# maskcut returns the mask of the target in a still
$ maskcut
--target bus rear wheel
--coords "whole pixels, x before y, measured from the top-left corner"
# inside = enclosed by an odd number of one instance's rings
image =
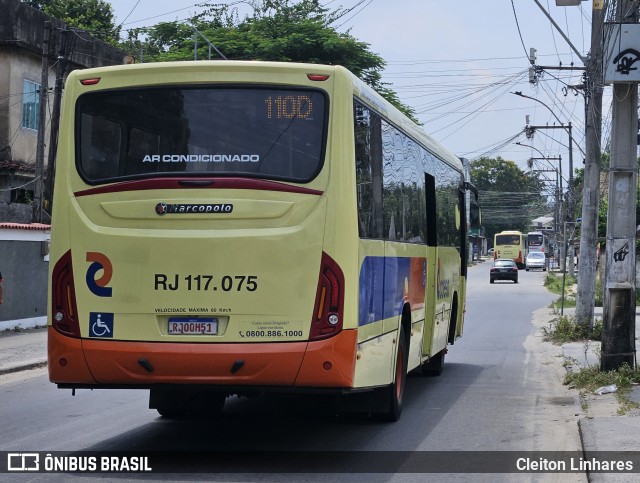
[[[445,356],[448,350],[445,348],[433,356],[428,361],[421,365],[421,369],[423,374],[429,376],[440,376],[444,369],[445,360]]]
[[[394,422],[399,420],[402,412],[403,400],[406,382],[408,358],[407,343],[404,332],[404,329],[401,325],[398,335],[398,345],[395,368],[395,375],[393,383],[385,389],[387,402],[387,410],[379,414],[381,420],[390,422]]]

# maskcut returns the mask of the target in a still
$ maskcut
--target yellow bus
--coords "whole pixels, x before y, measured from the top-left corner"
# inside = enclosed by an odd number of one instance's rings
[[[526,255],[526,237],[522,232],[514,230],[503,231],[494,235],[494,259],[500,258],[507,259],[513,259],[519,268],[524,268]]]
[[[342,410],[366,411],[394,421],[400,417],[407,371],[418,369],[437,374],[441,372],[447,347],[463,334],[467,251],[465,199],[474,190],[472,220],[477,219],[477,192],[463,176],[461,161],[436,143],[364,83],[341,66],[233,61],[201,61],[132,65],[76,71],[67,76],[55,179],[51,250],[48,362],[50,380],[62,388],[138,388],[150,390],[149,406],[165,417],[210,416],[222,410],[226,397],[270,391],[336,393]]]

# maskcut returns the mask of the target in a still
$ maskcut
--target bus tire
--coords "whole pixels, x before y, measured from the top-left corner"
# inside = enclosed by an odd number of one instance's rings
[[[423,374],[427,376],[435,377],[441,375],[444,369],[445,360],[445,356],[447,352],[446,348],[436,354],[432,357],[426,362],[421,365],[421,369]]]
[[[385,389],[386,393],[387,409],[379,415],[381,420],[389,422],[394,422],[399,420],[402,412],[403,400],[406,382],[408,358],[407,342],[406,340],[403,326],[401,324],[398,334],[398,347],[395,366],[395,375],[393,383]]]

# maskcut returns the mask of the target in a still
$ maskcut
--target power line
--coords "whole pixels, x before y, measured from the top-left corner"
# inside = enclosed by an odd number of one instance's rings
[[[528,55],[526,47],[523,39],[522,34],[519,23],[514,3],[514,1],[512,0],[511,1],[514,17],[516,24],[520,40],[526,57],[528,58]]]

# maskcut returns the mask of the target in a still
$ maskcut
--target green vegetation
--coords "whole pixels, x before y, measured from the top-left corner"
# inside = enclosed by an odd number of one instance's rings
[[[420,124],[415,109],[402,102],[390,85],[381,79],[386,63],[383,58],[369,49],[369,44],[360,41],[347,32],[338,31],[342,20],[352,9],[338,7],[334,10],[324,7],[319,0],[250,0],[225,4],[207,2],[200,5],[207,9],[185,21],[161,22],[151,26],[127,30],[127,39],[120,40],[121,25],[115,25],[112,7],[107,0],[22,0],[27,4],[113,45],[137,58],[137,62],[166,62],[209,58],[211,45],[227,59],[318,63],[344,66],[365,82],[415,122]],[[250,6],[248,13],[243,15],[240,8],[233,6],[240,3]],[[217,52],[211,58],[220,58]],[[196,44],[193,36],[198,33]]]
[[[602,332],[602,321],[597,319],[593,328],[583,324],[578,324],[573,317],[560,316],[551,321],[548,327],[542,327],[543,340],[552,342],[558,344],[569,342],[573,342],[589,340],[595,340],[600,341]]]
[[[563,279],[562,275],[559,275],[552,272],[547,272],[544,283],[545,287],[552,293],[560,295],[562,292],[563,283]],[[564,281],[565,295],[569,294],[569,288],[573,286],[576,282],[575,277],[568,276],[567,274]]]
[[[339,7],[335,10],[327,9],[317,0],[250,0],[242,3],[250,5],[250,13],[243,15],[233,2],[228,5],[211,3],[205,4],[210,8],[186,21],[162,22],[152,26],[129,30],[127,39],[121,44],[121,48],[137,57],[139,62],[156,62],[194,60],[194,33],[197,29],[200,35],[196,50],[198,59],[209,58],[209,42],[229,60],[252,60],[317,63],[344,66],[369,85],[415,122],[419,122],[415,110],[401,101],[397,95],[382,78],[382,72],[386,65],[384,59],[369,49],[369,44],[360,41],[347,32],[339,32],[340,19],[350,11]]]
[[[561,308],[575,307],[576,303],[574,289],[576,282],[576,278],[566,275],[564,281],[564,301],[560,298],[551,304],[551,307],[557,310]],[[547,272],[544,283],[545,287],[552,293],[560,295],[562,294],[563,283],[563,279],[562,275],[559,275],[552,272]]]
[[[573,372],[568,372],[565,377],[564,384],[578,388],[583,396],[586,393],[592,393],[598,388],[615,384],[617,388],[616,396],[620,405],[617,413],[621,415],[632,409],[638,409],[640,406],[629,398],[629,393],[633,386],[640,383],[640,370],[632,368],[629,365],[625,364],[618,369],[611,371],[602,371],[597,367],[589,367]]]
[[[492,241],[495,234],[504,230],[518,230],[526,233],[532,219],[542,216],[552,211],[548,204],[546,197],[542,193],[544,189],[543,184],[536,175],[523,171],[512,161],[501,158],[487,158],[483,157],[471,163],[471,178],[474,184],[479,191],[483,215],[483,224],[487,239]]]
[[[602,326],[602,321],[597,319],[593,327],[577,323],[574,317],[560,316],[550,322],[548,327],[543,327],[542,331],[544,340],[553,342],[559,344],[587,340],[601,340]],[[545,278],[544,286],[552,293],[561,295],[563,286],[563,276],[552,272],[548,272]],[[564,288],[565,298],[563,307],[575,307],[576,303],[575,298],[574,291],[576,279],[566,274],[564,281]],[[559,299],[552,303],[552,308],[557,309],[561,308],[562,301],[560,297]]]
[[[640,370],[631,368],[628,364],[623,364],[619,369],[611,371],[602,371],[597,367],[590,367],[574,372],[568,372],[565,378],[565,384],[574,386],[585,391],[592,392],[600,387],[615,384],[619,390],[629,390],[634,385],[640,383]]]
[[[112,6],[108,1],[104,0],[23,0],[23,2],[42,11],[46,14],[62,21],[73,27],[89,32],[92,36],[118,47],[120,41],[120,34],[121,26],[116,26]]]

